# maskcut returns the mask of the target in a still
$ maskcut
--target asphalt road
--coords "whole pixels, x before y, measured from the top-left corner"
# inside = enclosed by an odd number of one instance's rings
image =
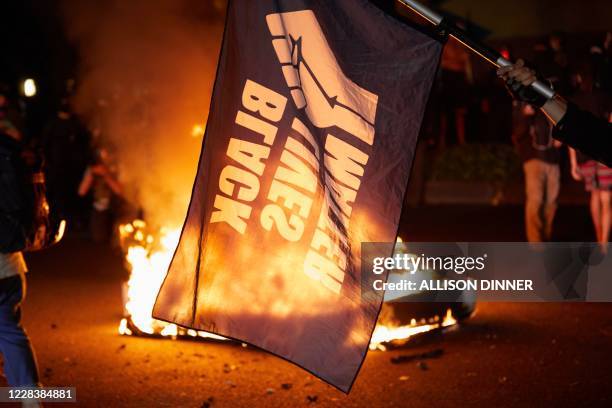
[[[612,406],[612,305],[599,304],[480,304],[474,317],[454,330],[425,337],[402,349],[388,352],[370,352],[350,395],[343,394],[289,363],[260,351],[237,345],[118,336],[117,327],[122,311],[120,286],[126,275],[118,255],[107,249],[76,239],[68,239],[52,250],[28,256],[30,266],[28,296],[24,309],[24,322],[37,352],[42,379],[46,386],[76,386],[78,406],[123,407],[201,407],[209,404],[213,407],[409,407],[439,407]],[[440,357],[393,364],[390,358],[427,352],[442,349]]]

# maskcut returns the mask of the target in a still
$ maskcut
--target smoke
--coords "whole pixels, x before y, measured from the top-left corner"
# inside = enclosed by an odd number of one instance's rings
[[[224,0],[116,0],[100,2],[72,0],[62,4],[68,38],[79,48],[79,66],[73,105],[93,132],[97,143],[109,149],[113,154],[127,199],[144,210],[146,219],[155,225],[176,227],[182,224],[188,203],[203,135],[193,127],[199,125],[201,130],[205,125],[223,30]]]

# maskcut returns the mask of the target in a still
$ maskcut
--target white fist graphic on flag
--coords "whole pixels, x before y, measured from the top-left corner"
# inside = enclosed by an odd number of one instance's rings
[[[345,76],[336,59],[313,12],[308,10],[294,12],[271,14],[266,18],[269,29],[273,38],[272,43],[282,68],[283,73],[293,99],[298,109],[305,109],[309,119],[317,128],[326,128],[336,126],[357,137],[369,145],[373,144],[375,131],[374,126],[378,96],[362,88]]]

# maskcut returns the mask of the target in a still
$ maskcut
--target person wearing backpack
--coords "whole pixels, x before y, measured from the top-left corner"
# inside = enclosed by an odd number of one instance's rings
[[[0,348],[4,361],[4,372],[10,387],[39,387],[39,376],[35,357],[30,341],[20,322],[21,312],[20,306],[25,293],[25,275],[27,267],[20,249],[21,243],[19,237],[23,235],[18,233],[22,228],[20,224],[21,215],[24,211],[23,193],[28,188],[22,184],[21,170],[25,165],[22,156],[21,137],[19,132],[6,117],[7,103],[5,96],[0,95]],[[39,406],[36,401],[24,402],[23,406]]]

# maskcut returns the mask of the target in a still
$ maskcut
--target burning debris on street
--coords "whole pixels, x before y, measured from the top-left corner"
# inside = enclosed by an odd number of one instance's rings
[[[119,226],[120,245],[125,255],[126,266],[131,275],[123,288],[125,317],[121,319],[118,329],[119,334],[162,337],[175,339],[179,337],[197,338],[220,341],[228,339],[208,332],[181,328],[173,324],[154,319],[151,315],[158,291],[166,275],[167,270],[180,236],[180,230],[161,228],[153,231],[144,220],[137,220]],[[393,318],[392,306],[385,304],[379,321],[374,331],[370,344],[370,350],[386,350],[388,345],[403,345],[413,337],[434,330],[446,328],[457,324],[457,320],[453,317],[451,309],[447,309],[443,316],[436,315],[426,318],[412,319],[405,325]]]
[[[125,315],[118,328],[120,334],[156,336],[173,338],[182,336],[220,340],[224,338],[203,331],[187,330],[151,317],[153,306],[178,242],[182,223],[197,162],[197,153],[207,124],[201,120],[207,114],[202,108],[207,106],[220,41],[222,12],[225,2],[217,1],[205,5],[186,0],[180,2],[162,1],[151,3],[139,1],[105,7],[89,4],[74,4],[64,9],[69,37],[78,45],[83,61],[74,98],[75,108],[97,133],[101,145],[112,146],[125,199],[136,204],[147,221],[125,219],[119,229],[119,240],[130,276],[123,291]],[[414,320],[381,320],[375,330],[370,349],[384,350],[386,343],[404,341],[414,335],[455,324],[450,311],[442,311]],[[142,67],[138,72],[123,68],[134,65]],[[158,36],[159,26],[165,27],[163,37]],[[155,47],[149,46],[152,38],[156,39]],[[202,17],[208,22],[205,26],[201,24]]]
[[[447,309],[445,315],[441,317],[437,315],[430,318],[420,320],[412,319],[408,325],[397,326],[387,325],[380,319],[375,329],[369,346],[371,350],[380,350],[384,351],[387,349],[386,344],[403,345],[413,337],[434,330],[446,328],[457,324],[457,320],[452,315],[451,309]]]
[[[169,230],[162,228],[157,231],[152,231],[143,220],[136,220],[119,226],[120,244],[125,253],[126,268],[130,271],[130,277],[123,288],[125,317],[120,321],[118,332],[123,335],[143,335],[175,338],[181,336],[196,338],[204,338],[214,340],[225,340],[225,338],[206,332],[180,328],[175,325],[157,320],[151,316],[156,297],[160,287],[166,275],[167,269],[179,239],[180,229]]]

